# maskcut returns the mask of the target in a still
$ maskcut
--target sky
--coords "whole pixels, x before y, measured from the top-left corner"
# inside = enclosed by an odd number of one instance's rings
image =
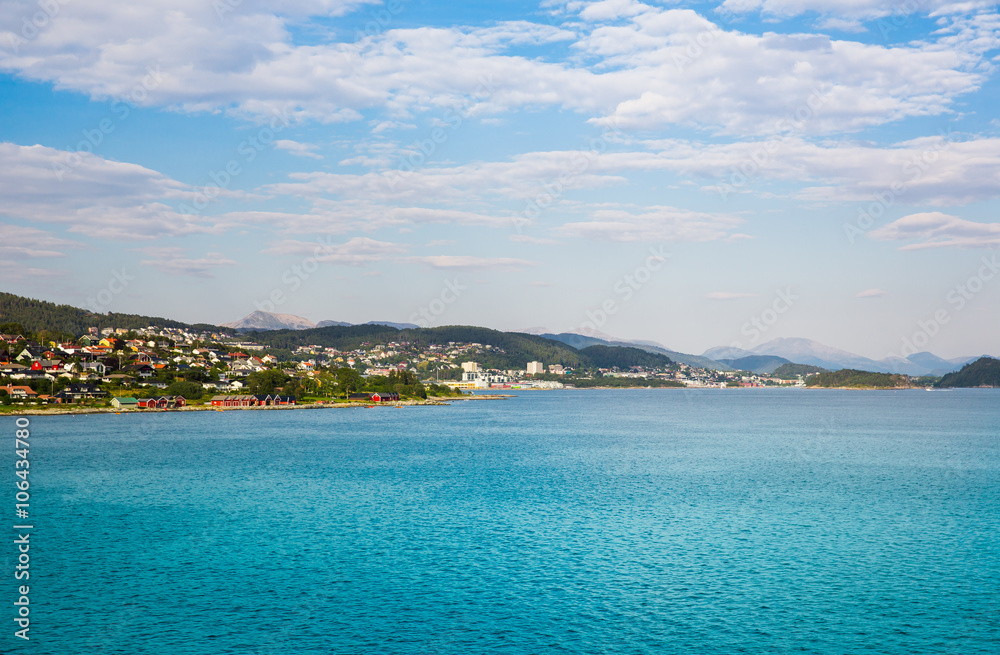
[[[473,3],[419,0],[289,0],[279,12],[259,0],[141,0],[123,5],[96,0],[9,0],[0,11],[0,290],[103,312],[130,312],[212,324],[233,321],[257,309],[321,320],[414,322],[420,325],[479,325],[505,330],[594,331],[698,354],[714,346],[754,347],[776,337],[804,337],[877,359],[915,349],[950,357],[1000,353],[1000,18],[996,2],[921,0],[738,0],[686,3],[625,0]]]

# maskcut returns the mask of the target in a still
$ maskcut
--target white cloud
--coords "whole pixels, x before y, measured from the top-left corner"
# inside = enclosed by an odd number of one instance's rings
[[[41,223],[67,224],[70,232],[99,235],[104,238],[123,239],[149,239],[209,231],[213,228],[207,221],[195,216],[181,214],[167,203],[189,202],[200,196],[197,190],[139,165],[110,161],[88,153],[70,153],[42,146],[23,146],[0,142],[0,196],[5,199],[0,211],[11,218]],[[224,191],[222,195],[234,195]]]
[[[946,206],[1000,198],[1000,138],[978,138],[961,140],[957,134],[916,139],[886,146],[844,141],[815,143],[799,137],[778,138],[766,141],[707,144],[675,140],[647,142],[647,146],[659,152],[644,163],[651,168],[669,170],[716,182],[710,186],[724,194],[758,190],[768,180],[800,182],[806,184],[795,193],[802,199],[827,202],[872,201],[878,196],[888,197],[891,203],[927,204]]]
[[[858,298],[868,298],[881,297],[886,295],[886,293],[883,289],[873,288],[871,289],[865,290],[858,293],[855,297]]]
[[[519,234],[515,234],[508,237],[511,242],[534,245],[554,245],[560,243],[559,241]]]
[[[522,259],[498,257],[456,256],[442,255],[434,256],[410,257],[408,261],[424,264],[432,268],[451,270],[504,270],[519,269],[536,265],[538,263]]]
[[[407,245],[379,241],[363,237],[356,237],[340,244],[330,243],[328,239],[311,242],[292,240],[282,240],[262,252],[269,254],[298,255],[313,258],[321,262],[349,265],[364,265],[394,258],[408,250]]]
[[[64,279],[70,276],[68,271],[59,269],[24,266],[22,262],[12,260],[0,259],[0,278],[8,283],[13,282],[29,282],[41,278]]]
[[[140,262],[143,265],[151,266],[169,275],[186,275],[206,278],[213,277],[213,269],[223,266],[233,266],[236,262],[226,258],[220,253],[210,252],[200,259],[193,259],[187,256],[181,248],[175,247],[146,247],[138,250],[151,258]]]
[[[824,19],[820,26],[825,29],[836,30],[855,33],[861,33],[867,30],[860,21],[848,19],[836,18],[831,18]]]
[[[908,215],[869,233],[872,239],[891,241],[911,240],[921,241],[904,246],[900,250],[913,250],[948,247],[969,248],[1000,247],[1000,223],[977,223],[939,212],[927,212]]]
[[[61,257],[65,256],[64,250],[71,248],[81,248],[82,244],[53,236],[51,233],[30,227],[11,224],[0,223],[0,258],[7,259],[42,258]]]
[[[259,4],[244,3],[221,21],[209,4],[194,0],[144,2],[126,10],[94,0],[66,2],[50,26],[29,42],[0,50],[0,69],[100,99],[129,98],[140,104],[191,111],[224,111],[259,118],[285,112],[299,119],[332,122],[360,120],[375,111],[374,129],[398,125],[416,113],[462,107],[471,116],[544,106],[580,111],[598,122],[623,128],[653,129],[673,124],[692,125],[725,133],[776,133],[781,119],[800,110],[817,88],[822,90],[823,105],[802,129],[815,134],[857,129],[910,117],[950,112],[956,97],[976,89],[983,80],[981,53],[969,44],[988,39],[983,26],[940,36],[940,40],[901,48],[834,40],[822,35],[747,34],[724,29],[689,9],[665,9],[627,0],[578,5],[585,23],[573,23],[573,30],[518,20],[482,27],[392,29],[356,42],[329,41],[316,45],[295,45],[291,28],[296,17],[344,14],[362,3],[301,2],[280,17]],[[568,42],[580,56],[554,62],[510,54],[511,47],[558,42]],[[0,17],[0,45],[20,28],[20,19],[33,5],[20,0]]]
[[[281,139],[275,141],[275,148],[286,151],[295,156],[311,158],[321,160],[322,156],[314,152],[317,148],[315,145],[302,143],[291,140]]]
[[[629,242],[634,241],[668,242],[685,241],[695,242],[720,240],[727,237],[732,229],[743,222],[740,218],[731,215],[702,213],[665,206],[651,206],[638,213],[614,209],[599,209],[591,212],[592,220],[566,223],[556,230],[561,234],[601,241]]]
[[[963,13],[994,7],[996,3],[989,0],[971,0],[964,2],[952,2],[948,0],[920,0],[916,1],[886,0],[727,0],[719,7],[722,12],[744,13],[758,11],[765,14],[781,17],[790,17],[812,12],[827,15],[843,16],[853,19],[871,19],[892,16],[904,16],[914,13],[936,14]]]
[[[983,78],[970,69],[980,58],[960,48],[949,49],[928,44],[910,47],[891,47],[836,40],[818,34],[748,34],[726,30],[688,10],[649,10],[635,17],[629,25],[600,26],[576,45],[583,51],[604,57],[601,66],[615,68],[601,78],[619,84],[614,109],[598,120],[603,124],[650,129],[677,123],[713,128],[724,133],[776,134],[788,131],[791,122],[797,131],[817,134],[855,130],[912,116],[941,114],[949,110],[955,96],[975,90]],[[596,87],[597,94],[606,89],[603,84]]]

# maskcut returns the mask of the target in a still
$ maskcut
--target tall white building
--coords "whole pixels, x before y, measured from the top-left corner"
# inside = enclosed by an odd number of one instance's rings
[[[544,372],[544,366],[542,362],[532,361],[527,364],[527,374],[540,374]]]
[[[468,373],[475,373],[479,371],[479,367],[478,363],[474,362],[464,362],[461,364],[463,372]]]

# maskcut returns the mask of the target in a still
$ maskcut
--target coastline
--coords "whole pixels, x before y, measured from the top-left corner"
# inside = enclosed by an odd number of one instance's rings
[[[29,409],[4,412],[1,416],[62,416],[96,414],[136,414],[173,413],[205,411],[231,412],[236,411],[274,411],[314,409],[334,409],[396,407],[447,406],[453,401],[494,400],[510,398],[511,394],[483,394],[458,397],[446,396],[432,396],[425,400],[407,400],[388,403],[347,402],[341,403],[308,403],[292,405],[282,405],[239,407],[218,407],[210,405],[197,405],[166,409],[118,409],[111,407],[67,407],[66,409],[56,406],[51,409]]]

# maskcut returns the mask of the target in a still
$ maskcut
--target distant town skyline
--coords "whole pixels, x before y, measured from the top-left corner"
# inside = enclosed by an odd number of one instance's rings
[[[491,5],[364,0],[303,0],[277,11],[249,1],[146,1],[119,7],[91,0],[13,1],[0,7],[0,290],[74,306],[221,324],[260,310],[357,324],[372,320],[519,330],[542,326],[556,332],[596,330],[622,339],[647,339],[688,354],[728,345],[749,350],[775,337],[804,337],[877,360],[898,353],[909,343],[946,358],[1000,353],[1000,80],[1000,13],[995,2],[754,0],[668,4],[633,0],[514,2]]]

